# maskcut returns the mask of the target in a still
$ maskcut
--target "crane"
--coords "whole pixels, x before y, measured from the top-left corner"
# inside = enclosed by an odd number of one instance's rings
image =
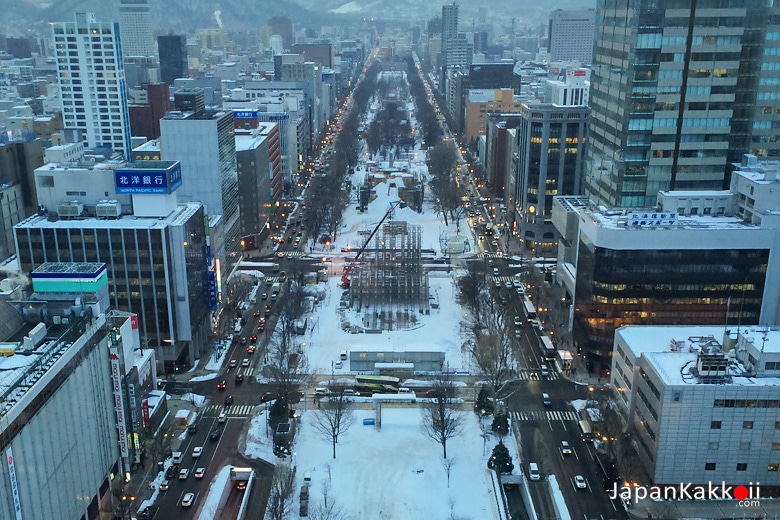
[[[398,206],[406,206],[402,197],[391,206],[370,234],[363,245],[358,251],[352,262],[357,261],[368,245],[380,227],[387,218]],[[349,274],[355,264],[350,264],[344,271],[341,280],[341,287],[345,289],[349,288],[351,282],[349,278]]]

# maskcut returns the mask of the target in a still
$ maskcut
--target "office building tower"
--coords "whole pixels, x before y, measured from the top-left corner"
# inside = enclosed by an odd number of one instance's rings
[[[271,27],[272,30],[272,34],[282,36],[282,41],[283,49],[290,49],[293,43],[293,29],[291,20],[285,16],[274,16],[269,19],[267,25]]]
[[[160,129],[159,122],[162,117],[173,108],[170,101],[169,86],[165,83],[157,83],[145,85],[146,95],[146,103],[131,104],[129,108],[131,127],[134,136],[146,137],[148,139],[156,139],[160,137]]]
[[[592,59],[594,35],[595,9],[581,10],[558,10],[550,12],[548,27],[548,61],[551,63],[565,61],[577,61],[583,64],[590,64]]]
[[[89,148],[110,148],[114,152],[128,158],[131,150],[129,116],[119,24],[114,22],[98,22],[93,13],[76,13],[75,22],[57,23],[52,25],[57,64],[57,74],[62,103],[64,131],[71,142],[86,141]]]
[[[186,78],[188,75],[188,61],[186,36],[182,35],[174,35],[159,36],[157,37],[158,46],[161,81],[173,85],[175,80],[179,78]]]
[[[780,399],[780,348],[780,331],[775,327],[739,327],[731,322],[714,326],[629,326],[619,328],[615,334],[610,379],[611,386],[617,395],[610,400],[610,406],[623,420],[619,424],[626,424],[642,468],[633,467],[620,456],[616,461],[620,477],[631,483],[638,479],[640,487],[651,484],[662,489],[675,488],[673,493],[665,492],[665,501],[685,500],[680,483],[695,497],[696,489],[712,489],[712,482],[749,485],[753,497],[769,494],[780,485],[779,461],[777,457],[777,410]],[[610,427],[604,423],[594,423],[594,430]]]
[[[233,115],[231,111],[207,111],[198,112],[170,112],[161,121],[161,137],[160,142],[163,161],[181,161],[183,182],[178,194],[180,199],[202,201],[211,221],[219,224],[219,230],[211,235],[211,245],[214,252],[214,268],[220,281],[226,281],[239,256],[229,254],[239,249],[238,239],[240,226],[239,211],[239,200]]]
[[[204,90],[201,88],[192,88],[190,89],[183,89],[179,90],[174,93],[174,110],[184,112],[193,112],[198,113],[205,110]]]
[[[777,133],[780,115],[777,109],[777,84],[774,71],[780,69],[779,24],[780,6],[770,2],[723,2],[719,0],[700,0],[695,3],[665,0],[649,3],[638,0],[599,0],[597,7],[591,91],[592,118],[587,156],[584,192],[593,202],[609,206],[644,207],[655,205],[657,193],[662,190],[699,190],[722,189],[728,185],[727,167],[745,152],[772,157],[780,153],[780,140]]]
[[[120,25],[122,33],[122,48],[125,57],[150,57],[155,55],[154,48],[154,42],[151,30],[150,9],[148,4],[148,0],[120,0],[119,12],[120,14]]]
[[[0,418],[0,446],[5,456],[0,487],[0,508],[3,518],[33,518],[41,520],[98,519],[102,511],[113,510],[113,492],[120,486],[125,474],[140,460],[140,445],[128,440],[153,423],[143,421],[141,398],[156,385],[152,356],[141,348],[134,314],[106,311],[105,300],[97,297],[105,292],[105,264],[49,264],[42,268],[65,268],[68,272],[48,270],[32,274],[34,298],[0,303],[3,326],[0,338],[6,350],[0,360]],[[56,288],[40,276],[57,276]],[[39,281],[47,285],[45,292],[37,290]],[[155,408],[150,406],[146,417],[151,418]],[[96,273],[94,265],[103,269]],[[90,290],[78,289],[88,285]]]
[[[559,236],[552,222],[553,197],[557,195],[574,195],[579,193],[583,168],[585,143],[589,112],[588,106],[562,106],[546,103],[530,103],[522,105],[520,125],[517,132],[517,168],[514,193],[506,193],[514,201],[515,215],[507,215],[509,226],[524,245],[526,250],[549,255],[554,252]]]
[[[658,211],[597,207],[583,197],[555,197],[552,221],[559,234],[557,281],[565,288],[571,326],[577,329],[580,347],[589,369],[604,373],[609,367],[615,329],[625,325],[649,325],[678,324],[713,325],[727,323],[741,326],[778,323],[780,304],[780,266],[778,260],[780,217],[774,209],[775,204],[759,208],[757,203],[778,198],[769,196],[776,188],[777,182],[748,182],[748,178],[765,174],[745,173],[745,182],[736,182],[743,174],[736,172],[732,178],[732,191],[672,191],[658,194]],[[753,206],[754,220],[749,222],[737,212],[738,201],[752,191],[756,193]]]
[[[449,52],[458,36],[458,4],[454,3],[442,6],[441,33],[441,71],[439,80],[440,84],[439,88],[440,92],[444,87],[446,80],[447,69],[450,65],[449,58]]]
[[[239,190],[239,198],[241,221],[241,237],[255,237],[259,241],[269,236],[271,230],[270,221],[283,193],[283,177],[281,169],[281,157],[279,135],[279,125],[275,123],[261,123],[254,119],[250,121],[237,117],[235,135]],[[239,127],[239,121],[247,121],[244,128]]]

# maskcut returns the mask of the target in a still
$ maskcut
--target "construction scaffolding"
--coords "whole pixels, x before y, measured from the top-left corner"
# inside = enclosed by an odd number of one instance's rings
[[[365,261],[354,268],[350,293],[350,306],[363,313],[363,327],[369,329],[388,330],[408,328],[416,324],[416,313],[429,314],[429,293],[428,274],[423,268],[421,254],[421,226],[411,225],[404,221],[386,223],[371,241],[364,254]]]

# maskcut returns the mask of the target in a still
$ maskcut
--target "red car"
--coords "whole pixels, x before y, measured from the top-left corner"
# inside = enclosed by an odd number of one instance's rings
[[[225,380],[223,380],[217,384],[217,389],[220,390],[225,390],[227,385]]]
[[[252,354],[256,351],[256,347],[252,345],[248,347],[247,348],[247,352],[248,354]]]

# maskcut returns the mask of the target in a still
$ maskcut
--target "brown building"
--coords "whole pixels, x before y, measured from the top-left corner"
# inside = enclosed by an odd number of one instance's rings
[[[482,89],[478,90],[470,90],[467,96],[465,111],[465,142],[470,143],[486,133],[488,115],[492,113],[521,113],[522,102],[514,100],[514,91],[510,89]]]
[[[169,111],[173,109],[169,96],[169,87],[167,83],[146,84],[148,103],[144,105],[135,104],[129,106],[130,122],[131,132],[133,136],[143,136],[149,139],[156,139],[160,137],[160,119]]]
[[[296,44],[291,46],[290,52],[296,54],[300,54],[304,56],[304,61],[317,63],[325,67],[332,68],[332,48],[331,44]]]

